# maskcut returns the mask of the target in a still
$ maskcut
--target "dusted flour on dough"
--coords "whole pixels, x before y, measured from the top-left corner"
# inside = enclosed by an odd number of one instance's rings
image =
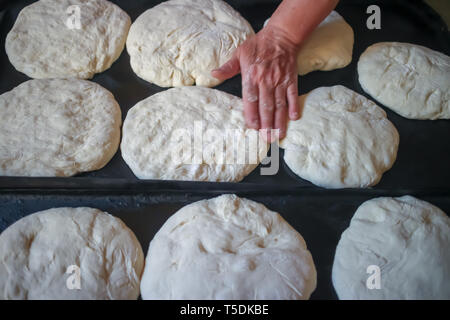
[[[141,295],[143,299],[241,299],[245,300],[280,299],[308,299],[316,286],[316,271],[312,257],[302,236],[296,231],[277,213],[269,210],[261,204],[232,195],[223,195],[216,198],[196,202],[186,206],[177,212],[165,223],[152,240],[146,258],[146,264],[141,283]]]
[[[154,95],[140,102],[129,110],[123,125],[123,136],[121,144],[122,156],[135,175],[141,179],[186,180],[228,182],[238,182],[253,170],[266,155],[268,150],[267,143],[258,138],[258,131],[251,129],[247,129],[244,124],[242,99],[218,90],[200,87],[182,87],[167,90]],[[257,142],[252,145],[250,141]]]
[[[344,231],[337,246],[332,273],[333,285],[340,299],[384,299],[388,300],[423,299],[450,299],[450,219],[443,211],[427,202],[408,196],[397,198],[378,198],[367,201],[359,207],[352,219],[349,228]],[[368,266],[378,266],[380,270],[380,289],[368,289],[366,285],[367,280],[373,272],[367,273]],[[375,284],[370,280],[371,285]]]
[[[128,15],[117,6],[107,0],[40,0],[24,8],[20,13],[12,29],[7,35],[5,47],[9,59],[16,69],[32,78],[92,78],[95,73],[99,73],[109,68],[120,55],[124,48],[131,21]],[[78,6],[80,15],[80,29],[69,28],[69,26],[75,26],[76,8],[71,6]]]
[[[350,25],[346,22],[340,14],[333,10],[307,38],[302,44],[301,49],[297,57],[297,65],[299,75],[304,75],[316,70],[327,71],[346,67],[351,62],[354,42],[354,35],[353,30]],[[265,25],[269,22],[267,20]]]
[[[363,89],[378,101],[404,117],[412,119],[450,119],[450,57],[441,53],[422,46],[407,43],[389,42],[381,42],[370,46],[364,51],[358,62],[358,69],[359,81]]]
[[[15,176],[70,176],[82,172],[96,170],[101,168],[108,163],[117,150],[120,140],[121,111],[119,106],[110,92],[99,85],[85,80],[57,80],[42,79],[28,81],[5,93],[0,96],[0,175]]]
[[[81,208],[57,208],[35,213],[19,220],[0,234],[0,294],[0,299],[40,299],[138,299],[140,279],[144,264],[144,256],[140,245],[132,231],[119,219],[97,209],[79,207]],[[75,271],[70,269],[66,272],[70,266],[78,266],[80,273],[80,290],[67,288],[67,280],[72,285],[77,284],[68,278],[75,275]]]
[[[289,121],[286,138],[279,144],[284,149],[284,160],[291,170],[302,178],[322,187],[331,188],[369,187],[378,183],[383,173],[391,168],[396,158],[399,141],[399,135],[393,124],[388,120],[384,111],[374,103],[353,91],[342,86],[318,88],[300,97],[301,118],[296,121]]]
[[[248,37],[254,33],[252,27],[242,16],[226,3],[220,0],[169,0],[146,11],[138,17],[131,27],[127,41],[127,50],[130,56],[130,62],[133,70],[140,78],[163,87],[175,87],[195,85],[210,87],[218,85],[221,81],[211,76],[211,71],[219,67],[230,59],[235,49]]]

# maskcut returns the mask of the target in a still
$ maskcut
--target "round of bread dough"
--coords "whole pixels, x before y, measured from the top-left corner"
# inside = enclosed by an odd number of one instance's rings
[[[117,6],[107,0],[40,0],[24,8],[19,14],[14,26],[7,36],[5,45],[6,51],[10,61],[17,70],[32,78],[68,78],[72,77],[86,79],[109,68],[120,55],[124,48],[131,21],[128,15]]]
[[[346,67],[352,60],[352,56],[354,40],[354,33],[351,27],[338,12],[332,11],[307,38],[303,43],[297,57],[297,66],[299,75],[304,75],[313,71],[319,70],[324,71],[328,71]],[[264,27],[268,23],[269,19],[265,22]]]
[[[286,138],[279,143],[284,150],[284,160],[291,170],[302,178],[322,187],[329,188],[362,188],[372,186],[378,183],[383,173],[391,168],[396,158],[399,141],[399,135],[395,127],[387,118],[384,110],[371,101],[344,86],[335,86],[318,88],[300,97],[301,118],[296,121],[289,121]]]
[[[390,300],[419,299],[450,299],[450,219],[443,211],[427,202],[408,196],[397,198],[378,198],[367,201],[360,206],[353,217],[349,226],[342,235],[337,247],[332,272],[333,285],[340,299],[386,299]]]
[[[141,78],[162,87],[176,87],[194,85],[209,87],[218,85],[221,81],[211,76],[211,71],[219,67],[230,59],[235,49],[248,37],[254,33],[252,27],[243,17],[224,1],[218,0],[171,0],[162,3],[146,11],[138,17],[131,27],[127,41],[127,50],[130,56],[130,62],[133,70]]]
[[[123,125],[123,136],[121,144],[122,157],[136,176],[141,179],[184,180],[227,182],[238,182],[251,172],[267,154],[268,146],[259,136],[258,131],[245,128],[242,99],[218,90],[201,87],[182,87],[167,90],[154,95],[140,102],[129,110]]]
[[[358,69],[359,81],[363,90],[387,107],[404,117],[412,119],[450,119],[450,57],[438,52],[422,46],[407,43],[389,42],[381,42],[370,46],[364,51],[358,62]]]
[[[231,299],[250,300],[283,299],[308,299],[316,286],[316,269],[311,255],[302,236],[296,231],[277,213],[269,210],[262,204],[232,195],[223,195],[216,198],[196,202],[182,208],[167,221],[151,241],[146,259],[146,264],[141,283],[141,295],[143,299],[187,299],[226,300]]]
[[[10,91],[0,95],[0,175],[15,176],[69,176],[82,172],[96,170],[105,166],[118,149],[120,139],[121,109],[110,92],[99,85],[90,81],[73,79],[39,79],[25,82]]]
[[[141,246],[132,231],[119,219],[97,209],[82,207],[78,208],[56,208],[38,212],[23,218],[6,229],[0,236],[0,295],[0,299],[40,300],[45,299],[87,299],[91,300],[108,299],[137,299],[139,295],[139,286],[144,264],[144,257]]]

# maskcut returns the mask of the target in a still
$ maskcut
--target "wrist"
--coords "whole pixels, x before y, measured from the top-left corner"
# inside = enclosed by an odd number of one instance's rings
[[[300,47],[304,39],[300,39],[293,37],[285,30],[284,29],[272,24],[271,25],[269,20],[269,23],[262,30],[267,37],[276,42],[289,47],[296,51],[299,50]]]
[[[301,45],[308,36],[333,9],[339,1],[337,0],[283,0],[268,22],[267,27],[276,29],[298,47]]]

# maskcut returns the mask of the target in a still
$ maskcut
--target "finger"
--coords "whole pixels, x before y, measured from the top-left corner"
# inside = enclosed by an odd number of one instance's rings
[[[270,129],[273,129],[274,111],[275,106],[274,99],[274,89],[270,86],[263,83],[259,87],[259,113],[261,121],[261,129],[267,129],[269,134],[267,141],[269,142],[271,141],[270,136]]]
[[[279,129],[279,134],[278,139],[282,139],[286,136],[287,120],[288,111],[287,100],[287,92],[286,87],[280,86],[275,89],[275,115],[274,124],[275,129]]]
[[[260,120],[258,108],[258,88],[252,81],[250,73],[246,70],[247,71],[243,71],[242,80],[243,95],[244,113],[244,117],[247,127],[258,130],[260,129]]]
[[[238,74],[240,71],[240,63],[236,53],[234,54],[232,58],[227,62],[219,68],[214,70],[211,72],[212,76],[220,80],[226,80],[231,78]]]
[[[289,118],[292,120],[298,120],[300,116],[300,113],[298,103],[298,78],[296,74],[295,76],[295,81],[288,86],[287,91],[287,97],[289,113]]]

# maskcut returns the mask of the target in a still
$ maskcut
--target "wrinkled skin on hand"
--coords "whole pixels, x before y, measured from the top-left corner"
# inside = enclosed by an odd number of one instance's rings
[[[237,48],[232,58],[220,68],[213,71],[211,75],[222,80],[228,79],[241,72],[242,76],[244,115],[247,127],[255,129],[279,129],[279,139],[285,138],[288,118],[295,120],[299,119],[298,101],[298,80],[296,60],[298,48],[283,31],[273,27],[267,27],[248,39]],[[277,136],[267,136],[266,140],[273,141]]]

